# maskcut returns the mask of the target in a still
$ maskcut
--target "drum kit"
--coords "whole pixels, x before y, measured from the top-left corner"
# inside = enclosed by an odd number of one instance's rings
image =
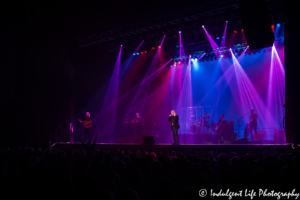
[[[208,114],[206,111],[203,116],[199,118],[198,118],[197,122],[195,122],[196,116],[192,115],[190,117],[190,121],[194,121],[190,127],[189,133],[200,134],[205,134],[210,133],[209,119],[211,118],[211,114]]]

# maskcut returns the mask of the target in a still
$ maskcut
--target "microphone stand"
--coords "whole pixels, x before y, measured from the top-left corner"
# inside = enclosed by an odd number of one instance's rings
[[[246,113],[240,117],[237,121],[238,121],[238,135],[240,135],[240,127],[239,122],[245,115],[249,113],[248,111],[247,113]]]

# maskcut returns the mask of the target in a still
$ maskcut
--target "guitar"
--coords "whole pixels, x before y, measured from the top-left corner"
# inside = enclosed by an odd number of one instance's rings
[[[81,123],[82,123],[85,128],[90,128],[92,124],[92,120],[88,121],[82,121],[79,119],[77,120]]]
[[[223,120],[220,124],[216,126],[215,131],[218,131],[220,127],[225,120]]]

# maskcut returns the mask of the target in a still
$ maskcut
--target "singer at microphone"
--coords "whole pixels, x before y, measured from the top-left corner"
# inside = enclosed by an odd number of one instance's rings
[[[174,143],[172,144],[175,145],[179,145],[178,130],[179,129],[180,129],[179,121],[179,117],[180,116],[176,115],[175,110],[172,110],[171,112],[171,116],[170,114],[169,117],[168,121],[172,122],[171,123],[171,128],[173,136]]]

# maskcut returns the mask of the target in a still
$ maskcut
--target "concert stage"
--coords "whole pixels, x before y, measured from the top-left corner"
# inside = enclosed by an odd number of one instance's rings
[[[129,143],[125,144],[118,143],[96,143],[96,150],[113,151],[119,150],[130,151],[134,151],[138,150],[141,152],[157,152],[155,151],[168,152],[174,151],[177,153],[182,153],[187,156],[198,152],[199,156],[203,157],[208,151],[213,151],[216,157],[219,153],[226,153],[231,156],[234,151],[238,156],[242,156],[248,153],[258,156],[262,154],[273,156],[281,154],[286,154],[290,153],[294,151],[291,146],[291,144],[237,144],[197,144],[174,145],[163,143],[151,145],[145,145]],[[82,143],[71,143],[59,142],[52,146],[59,149],[68,150],[83,149]]]

